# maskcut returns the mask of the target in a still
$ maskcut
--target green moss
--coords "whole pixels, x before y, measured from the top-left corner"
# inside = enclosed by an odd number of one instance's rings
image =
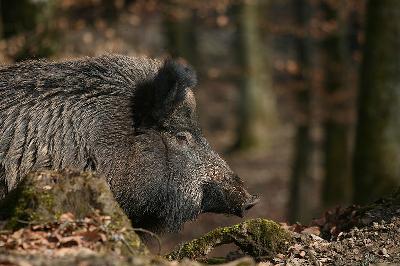
[[[285,249],[291,238],[289,233],[283,229],[275,222],[264,219],[253,219],[233,226],[220,228],[214,230],[199,238],[182,245],[166,256],[169,260],[176,259],[181,259],[185,257],[193,259],[204,257],[214,248],[223,244],[234,243],[246,254],[256,258],[263,257],[272,257],[277,253]]]
[[[48,214],[51,214],[54,207],[54,199],[51,194],[43,190],[39,190],[30,183],[25,181],[8,197],[0,203],[0,207],[2,210],[1,218],[9,218],[4,229],[13,230],[19,229],[29,223],[36,223],[42,221],[48,221],[49,219]],[[58,218],[53,215],[50,216],[52,220]],[[40,206],[40,208],[36,207]]]
[[[4,229],[15,230],[30,223],[50,223],[59,219],[61,214],[69,212],[73,214],[75,218],[79,219],[92,216],[94,212],[111,217],[111,222],[108,226],[110,237],[114,234],[121,234],[124,240],[108,243],[106,249],[110,250],[119,249],[123,255],[127,255],[148,253],[147,249],[141,242],[139,237],[134,231],[129,220],[124,213],[115,200],[105,180],[96,176],[91,173],[81,173],[69,171],[58,172],[50,171],[41,171],[28,175],[20,185],[0,203],[0,218],[8,221]]]
[[[254,257],[269,256],[273,256],[277,251],[281,250],[286,246],[288,241],[290,237],[288,232],[284,230],[275,222],[263,219],[256,219],[242,223],[238,233],[241,232],[246,231],[248,236],[250,237],[252,241],[244,237],[240,237],[236,239],[235,243],[245,252],[250,255]],[[255,245],[252,243],[256,243]]]

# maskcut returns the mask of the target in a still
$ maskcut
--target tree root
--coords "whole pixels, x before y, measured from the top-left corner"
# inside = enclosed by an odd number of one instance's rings
[[[179,246],[165,257],[170,260],[180,260],[184,258],[195,259],[204,257],[212,251],[215,247],[226,244],[233,243],[237,245],[244,253],[253,257],[254,258],[273,258],[276,254],[285,250],[291,240],[290,234],[279,225],[272,221],[264,219],[252,219],[233,226],[220,228],[219,228],[212,231],[199,238],[183,244]]]

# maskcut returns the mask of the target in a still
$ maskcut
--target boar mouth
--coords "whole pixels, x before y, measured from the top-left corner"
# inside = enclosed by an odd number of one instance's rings
[[[254,195],[252,195],[252,197],[250,201],[244,204],[244,210],[248,210],[255,206],[258,202],[259,203],[260,200],[258,196]]]
[[[236,193],[232,193],[232,189],[221,189],[217,184],[213,183],[207,183],[203,185],[203,196],[201,206],[201,213],[217,213],[234,215],[243,218],[245,212],[255,206],[259,201],[259,196],[249,194],[246,190],[242,189],[239,191],[236,190]]]
[[[245,211],[247,211],[249,210],[257,204],[260,200],[258,196],[254,195],[252,195],[248,201],[244,203],[240,209],[235,212],[235,215],[241,218],[245,217],[244,216]]]

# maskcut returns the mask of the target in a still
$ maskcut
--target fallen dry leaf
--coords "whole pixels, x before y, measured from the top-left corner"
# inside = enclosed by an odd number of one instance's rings
[[[58,219],[62,222],[71,222],[75,220],[75,218],[74,214],[73,214],[69,212],[61,214],[60,218]]]
[[[317,226],[310,226],[312,227],[308,227],[302,230],[301,233],[306,234],[311,234],[319,236],[321,233],[320,228]]]

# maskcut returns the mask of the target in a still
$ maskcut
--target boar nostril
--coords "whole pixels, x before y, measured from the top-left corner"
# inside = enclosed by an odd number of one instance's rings
[[[248,210],[252,208],[254,206],[259,202],[259,200],[258,196],[252,196],[252,197],[249,201],[245,203],[243,207],[244,207],[244,210]]]

